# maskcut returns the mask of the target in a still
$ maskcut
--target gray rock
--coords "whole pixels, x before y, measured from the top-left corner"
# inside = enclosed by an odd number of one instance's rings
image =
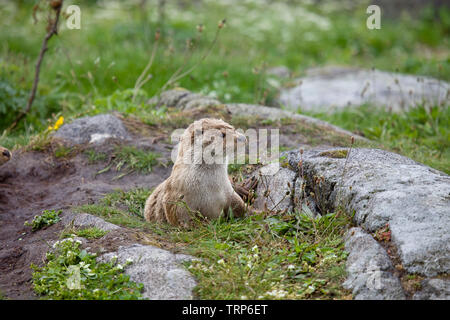
[[[143,283],[144,287],[143,297],[154,300],[170,300],[193,299],[192,289],[196,286],[196,282],[192,275],[180,265],[184,261],[194,259],[186,255],[178,255],[156,247],[137,244],[125,247],[120,247],[117,252],[107,253],[99,258],[100,261],[110,261],[113,257],[117,256],[118,263],[124,265],[129,258],[134,262],[125,268],[125,273],[129,275],[131,280],[138,283]]]
[[[422,289],[414,294],[413,299],[416,300],[450,300],[450,279],[426,279],[421,282]]]
[[[311,184],[315,176],[323,176],[325,181],[320,188],[324,206],[332,208],[342,205],[350,212],[355,211],[355,223],[373,232],[389,223],[392,241],[397,248],[404,268],[411,273],[418,273],[429,277],[442,273],[447,273],[450,267],[450,176],[400,155],[377,149],[352,149],[343,179],[343,170],[347,159],[329,156],[331,152],[342,149],[323,149],[317,148],[304,151],[303,160],[307,180]],[[295,168],[300,156],[298,151],[288,152],[289,163]]]
[[[192,94],[188,90],[181,88],[177,88],[171,90],[165,91],[160,94],[159,101],[157,105],[158,106],[175,107],[180,100],[184,97],[190,94]]]
[[[73,144],[96,143],[100,143],[109,138],[130,139],[130,136],[127,131],[121,120],[114,116],[109,114],[103,114],[90,117],[85,117],[77,119],[70,123],[63,125],[59,130],[55,132],[54,137],[63,139]]]
[[[309,191],[306,187],[302,191],[302,184],[306,184],[305,180],[300,177],[295,178],[294,187],[293,209],[297,211],[308,215],[312,217],[317,217],[321,215],[321,214],[316,203],[316,199],[311,196],[308,191]]]
[[[340,109],[350,105],[357,106],[367,103],[395,111],[400,111],[424,102],[427,105],[438,105],[446,101],[448,102],[450,86],[447,82],[425,77],[385,72],[377,70],[367,70],[344,67],[325,67],[309,71],[307,76],[297,80],[298,86],[282,90],[280,94],[280,103],[293,111],[299,109],[310,111],[326,111]]]
[[[215,99],[191,92],[181,88],[170,90],[161,93],[159,101],[158,106],[164,105],[170,107],[175,107],[181,110],[187,110],[196,108],[201,107],[207,107],[221,104],[221,102]]]
[[[360,228],[352,228],[347,232],[345,248],[349,253],[346,264],[348,276],[344,284],[344,288],[351,289],[355,300],[393,300],[406,299],[400,281],[392,273],[393,267],[388,255],[372,236],[366,233]]]
[[[257,197],[254,203],[254,208],[264,210],[266,205],[269,210],[292,210],[292,201],[291,199],[293,190],[294,182],[296,176],[295,172],[285,168],[270,168],[278,165],[276,164],[270,164],[258,170],[257,174],[258,180],[258,185],[255,193]],[[263,174],[259,175],[260,172],[265,170],[269,170],[276,173],[272,175]],[[289,181],[290,187],[287,185]]]
[[[350,136],[354,136],[355,140],[368,141],[367,139],[362,137],[324,121],[311,117],[276,108],[263,106],[259,105],[241,104],[227,104],[226,107],[229,113],[237,116],[256,117],[261,119],[274,120],[278,120],[286,118],[292,119],[296,119],[308,123],[322,127],[325,129],[327,129]]]
[[[200,107],[206,107],[215,106],[221,104],[220,101],[217,100],[212,98],[202,97],[201,98],[193,99],[186,103],[184,107],[185,110],[188,110]]]
[[[95,227],[104,231],[109,231],[118,230],[122,228],[114,224],[108,222],[98,217],[85,213],[73,213],[69,212],[63,214],[61,221],[64,225],[72,225],[77,228],[84,228]]]
[[[146,105],[153,106],[157,105],[159,101],[159,97],[158,96],[154,96],[152,97],[145,102]]]
[[[266,74],[269,75],[277,77],[283,79],[287,79],[290,77],[291,73],[290,69],[285,66],[276,66],[278,67],[273,67],[266,70]]]
[[[182,110],[185,109],[186,105],[190,102],[192,101],[205,99],[205,97],[204,96],[200,94],[194,93],[189,92],[188,94],[184,96],[180,99],[178,101],[176,104],[176,107]]]

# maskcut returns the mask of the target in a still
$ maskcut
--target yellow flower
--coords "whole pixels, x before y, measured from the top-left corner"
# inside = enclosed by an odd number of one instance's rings
[[[64,117],[62,116],[61,115],[55,124],[54,129],[54,130],[58,130],[60,126],[64,123]]]
[[[63,125],[64,121],[64,117],[62,116],[60,116],[58,120],[56,122],[54,126],[49,126],[47,130],[51,131],[54,130],[56,131],[57,130]]]

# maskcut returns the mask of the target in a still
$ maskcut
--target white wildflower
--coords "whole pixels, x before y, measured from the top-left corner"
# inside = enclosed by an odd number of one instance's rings
[[[276,298],[284,298],[287,294],[287,292],[283,290],[274,289],[274,290],[268,292],[265,294]]]

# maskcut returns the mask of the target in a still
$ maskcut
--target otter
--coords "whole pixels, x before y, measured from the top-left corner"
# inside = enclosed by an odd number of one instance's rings
[[[207,220],[219,218],[222,214],[227,215],[231,211],[235,217],[242,217],[248,209],[241,197],[235,192],[229,179],[227,169],[228,159],[227,155],[237,142],[245,143],[246,139],[244,135],[236,131],[234,127],[222,120],[210,118],[206,118],[195,121],[185,130],[180,139],[178,146],[178,154],[170,176],[156,188],[148,198],[144,210],[144,216],[147,221],[164,222],[175,226],[192,227],[192,213],[199,213]],[[203,150],[213,150],[209,154],[214,158],[203,157]],[[195,157],[198,150],[200,151],[200,159]]]
[[[0,147],[0,166],[1,166],[10,160],[12,156],[11,152],[7,149],[1,146]]]

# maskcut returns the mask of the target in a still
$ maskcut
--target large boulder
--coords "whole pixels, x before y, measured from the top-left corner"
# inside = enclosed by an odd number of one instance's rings
[[[354,219],[357,224],[372,232],[389,225],[393,244],[397,247],[404,268],[411,273],[418,273],[429,277],[448,272],[450,265],[450,177],[444,173],[433,169],[397,154],[377,149],[353,149],[346,159],[346,150],[334,149],[311,149],[303,153],[303,163],[307,178],[310,183],[314,180],[314,176],[322,176],[325,182],[319,188],[323,196],[324,205],[333,208],[344,206],[350,212],[355,211]],[[288,155],[290,165],[295,168],[300,158],[299,151],[292,151]]]
[[[296,80],[297,86],[281,90],[279,102],[289,109],[294,110],[318,111],[322,112],[341,109],[349,106],[358,106],[368,103],[376,107],[383,107],[389,110],[398,111],[404,110],[422,103],[426,105],[439,105],[448,101],[450,86],[447,82],[427,77],[385,72],[377,70],[369,70],[344,67],[327,67],[308,70],[306,76]]]
[[[67,124],[64,124],[59,130],[55,132],[54,137],[62,139],[72,144],[99,143],[109,138],[126,139],[130,139],[130,136],[121,120],[113,115],[107,114],[95,115],[97,116],[79,118]]]

